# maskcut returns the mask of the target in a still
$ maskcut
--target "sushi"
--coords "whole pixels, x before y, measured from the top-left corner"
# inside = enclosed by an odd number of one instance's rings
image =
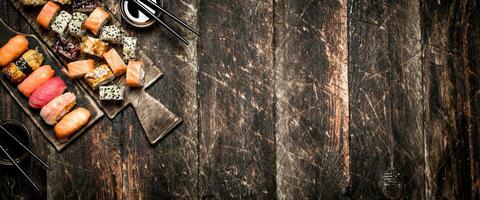
[[[60,38],[57,40],[53,46],[53,50],[57,53],[58,53],[67,58],[71,60],[76,60],[80,54],[80,48],[79,48],[77,43],[71,40],[66,39],[62,37],[58,37]]]
[[[46,82],[54,76],[54,71],[51,67],[50,65],[45,65],[40,67],[31,74],[21,83],[17,86],[18,90],[26,97],[30,97],[33,92],[44,83]]]
[[[109,25],[111,26],[106,26],[102,28],[99,39],[100,38],[103,41],[112,43],[116,44],[120,44],[122,43],[122,39],[125,34],[124,30],[122,30],[119,26],[113,25]]]
[[[143,85],[145,73],[143,69],[143,67],[144,65],[142,61],[136,61],[130,60],[127,67],[126,81],[126,85],[130,87],[142,87]]]
[[[99,66],[94,70],[86,74],[85,75],[85,79],[87,83],[92,89],[96,89],[101,85],[103,85],[113,80],[115,77],[112,72],[108,66],[108,65],[103,64]]]
[[[11,63],[6,67],[2,69],[2,74],[4,74],[12,83],[17,84],[19,83],[35,70],[39,67],[31,67],[23,57],[22,57]]]
[[[44,58],[42,54],[36,49],[32,49],[30,50],[29,50],[22,55],[20,59],[26,62],[28,65],[32,70],[33,71],[40,67],[44,60]]]
[[[99,96],[100,100],[110,100],[119,101],[124,100],[125,87],[121,86],[112,85],[110,86],[100,86],[99,91]]]
[[[51,29],[56,32],[60,35],[62,36],[64,35],[69,23],[72,18],[72,15],[69,13],[65,11],[61,11],[60,13],[55,19],[51,26]]]
[[[60,11],[60,9],[61,9],[59,5],[50,1],[46,3],[41,10],[36,20],[39,25],[46,29],[49,29],[51,24],[54,20],[57,15]]]
[[[123,49],[124,61],[127,62],[128,62],[129,59],[135,59],[136,57],[137,39],[134,37],[124,37],[123,40]]]
[[[67,4],[71,4],[71,0],[52,0],[55,2],[59,3],[63,5]]]
[[[87,73],[95,69],[95,64],[94,60],[88,59],[90,60],[83,60],[72,62],[67,64],[68,72],[68,76],[71,78],[77,78],[82,77]]]
[[[83,28],[83,24],[88,16],[86,14],[78,12],[74,12],[72,15],[72,18],[68,25],[68,31],[71,35],[79,37],[83,37],[85,33],[85,29]]]
[[[107,23],[110,18],[110,14],[107,12],[101,7],[97,7],[89,16],[86,21],[85,20],[84,26],[86,29],[91,31],[94,35],[99,35],[97,34],[101,31],[100,30],[105,23]]]
[[[40,112],[40,115],[46,123],[50,125],[54,125],[67,113],[73,108],[76,103],[76,98],[75,94],[69,92],[55,98],[43,107]]]
[[[103,57],[103,54],[108,51],[109,45],[108,47],[108,43],[105,43],[95,38],[86,36],[82,38],[82,42],[80,45],[81,51],[88,54],[94,55],[99,57]]]
[[[120,76],[126,72],[127,71],[127,67],[123,60],[122,59],[118,54],[114,48],[112,48],[107,52],[103,54],[104,59],[106,60],[113,73],[116,77]]]
[[[100,6],[99,2],[96,0],[75,0],[72,5],[72,9],[77,12],[89,13],[93,11],[96,8]]]
[[[52,100],[63,93],[67,87],[64,81],[59,77],[56,77],[49,80],[43,84],[34,91],[29,98],[29,105],[33,108],[41,108],[47,104]]]
[[[0,49],[0,66],[5,66],[9,64],[9,63],[13,61],[24,53],[24,52],[28,50],[28,47],[29,43],[25,35],[17,35],[13,37],[1,48]]]
[[[48,2],[45,0],[21,0],[22,5],[29,6],[36,6],[43,5]]]
[[[55,125],[54,130],[56,137],[62,142],[68,141],[68,137],[81,128],[85,125],[86,125],[90,118],[91,114],[86,108],[80,107],[76,109],[67,114]]]

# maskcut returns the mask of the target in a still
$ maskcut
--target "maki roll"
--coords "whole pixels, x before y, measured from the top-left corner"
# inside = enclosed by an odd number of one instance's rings
[[[126,85],[130,87],[142,87],[143,85],[145,75],[145,71],[143,69],[143,65],[144,65],[142,61],[138,61],[130,60],[127,67],[126,81]]]
[[[45,0],[21,0],[22,5],[29,6],[37,6],[46,4],[48,2]]]
[[[112,48],[107,52],[103,54],[104,58],[108,64],[113,73],[116,77],[123,75],[127,70],[127,66],[123,61],[114,48]]]
[[[60,37],[53,46],[53,50],[57,53],[58,53],[71,60],[76,60],[78,57],[80,53],[80,49],[76,43],[74,41],[66,39],[62,37]]]
[[[20,59],[23,59],[33,71],[40,67],[43,62],[44,58],[42,54],[36,49],[31,49],[24,53]]]
[[[99,35],[97,34],[101,31],[100,30],[105,23],[107,23],[110,18],[110,14],[101,7],[97,7],[89,16],[86,21],[85,20],[84,26],[86,29],[91,31],[94,35]]]
[[[100,86],[99,92],[99,96],[100,100],[108,100],[119,101],[124,100],[125,87],[121,86],[112,85],[108,86]]]
[[[95,69],[95,64],[94,60],[88,59],[90,60],[83,60],[72,62],[67,64],[68,72],[68,76],[73,79],[76,78],[82,77],[87,73]]]
[[[136,54],[137,40],[135,37],[124,37],[123,40],[123,49],[124,61],[127,62],[128,62],[129,59],[134,59],[136,58]]]
[[[72,18],[72,15],[65,11],[61,11],[59,15],[56,18],[51,26],[52,30],[56,32],[60,35],[63,36],[68,25],[68,24]]]
[[[85,14],[78,12],[74,12],[72,16],[72,18],[68,25],[68,31],[71,35],[79,37],[83,37],[83,36],[85,33],[85,29],[83,28],[83,24],[87,18],[88,16]]]
[[[103,42],[98,39],[86,36],[82,38],[82,42],[80,45],[81,51],[88,54],[94,55],[99,57],[103,57],[103,54],[107,52],[109,47],[108,44],[108,43]]]
[[[43,7],[38,16],[36,20],[39,25],[46,29],[49,29],[51,24],[54,20],[60,10],[60,6],[57,4],[50,1],[43,6]]]
[[[115,77],[110,69],[107,64],[103,64],[99,66],[94,70],[90,72],[85,75],[85,79],[88,84],[91,88],[96,89],[101,85],[103,85],[113,80]]]
[[[100,6],[99,2],[96,0],[75,0],[72,5],[72,9],[77,12],[89,13],[93,11],[95,9]]]
[[[110,42],[116,44],[120,44],[122,43],[122,39],[125,33],[119,26],[114,25],[110,25],[102,28],[100,35],[100,39],[103,41]]]

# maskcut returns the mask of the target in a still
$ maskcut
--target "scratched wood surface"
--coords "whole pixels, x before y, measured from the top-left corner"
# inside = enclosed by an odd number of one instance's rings
[[[54,150],[20,109],[4,88],[0,89],[0,119],[12,118],[23,121],[32,132],[34,142],[33,149],[54,168],[46,172],[37,162],[29,161],[22,164],[44,190],[37,192],[12,168],[0,168],[0,199],[386,199],[379,182],[385,170],[393,168],[399,173],[400,191],[402,199],[480,199],[479,143],[480,120],[480,0],[410,0],[406,1],[342,0],[329,1],[285,0],[226,1],[218,0],[166,0],[166,7],[201,31],[198,38],[174,25],[175,30],[187,36],[192,45],[185,46],[159,25],[146,30],[137,30],[122,23],[138,36],[147,54],[165,75],[147,91],[185,121],[155,146],[149,145],[133,110],[129,107],[112,120],[104,118],[61,154]],[[0,16],[10,25],[23,32],[33,32],[7,0],[1,0]],[[116,15],[120,15],[117,0],[108,0],[107,4]]]

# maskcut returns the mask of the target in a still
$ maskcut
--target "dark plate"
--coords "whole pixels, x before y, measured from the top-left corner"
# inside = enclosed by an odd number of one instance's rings
[[[57,140],[53,130],[53,126],[46,124],[40,116],[40,110],[31,108],[28,103],[28,98],[27,98],[17,90],[17,85],[11,83],[5,76],[1,75],[0,80],[3,85],[22,108],[33,121],[40,130],[43,135],[54,145],[57,151],[61,151],[76,139],[105,114],[103,112],[95,102],[95,101],[78,83],[67,78],[61,71],[63,65],[61,63],[45,45],[34,35],[23,34],[26,35],[29,42],[29,48],[32,49],[37,48],[44,56],[44,60],[43,65],[50,65],[56,72],[56,76],[60,76],[68,86],[66,92],[73,92],[77,97],[77,103],[74,109],[80,106],[87,108],[91,112],[92,116],[86,126],[83,127],[71,136],[68,141],[62,143]],[[10,38],[18,34],[22,34],[15,31],[9,27],[0,19],[0,45],[4,45]]]

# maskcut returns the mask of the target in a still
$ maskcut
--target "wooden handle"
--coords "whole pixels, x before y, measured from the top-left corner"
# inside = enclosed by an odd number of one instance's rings
[[[138,90],[138,101],[131,103],[136,113],[144,131],[150,143],[154,144],[161,139],[175,127],[183,121],[162,104],[143,90]]]

